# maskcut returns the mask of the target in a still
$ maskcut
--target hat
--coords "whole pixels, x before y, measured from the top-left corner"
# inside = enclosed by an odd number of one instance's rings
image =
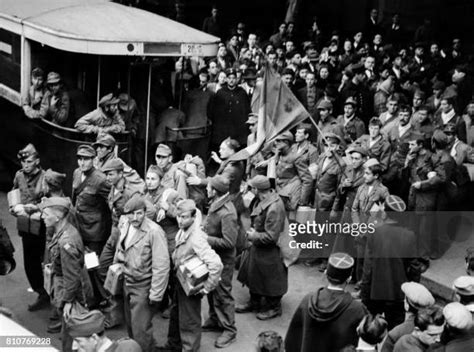
[[[455,134],[456,132],[456,128],[455,124],[451,123],[447,123],[449,124],[446,124],[443,130],[444,133],[447,134],[445,133]]]
[[[66,174],[56,172],[51,169],[49,169],[45,171],[44,179],[47,184],[56,188],[61,188],[66,177]]]
[[[19,151],[17,155],[18,159],[22,160],[26,159],[31,156],[38,156],[38,153],[36,149],[33,144],[30,143],[25,147]]]
[[[436,81],[433,85],[433,90],[444,90],[445,88],[445,83],[441,81]]]
[[[242,79],[255,79],[257,78],[256,69],[250,67],[245,70],[243,74]]]
[[[348,97],[346,100],[344,105],[353,105],[355,108],[357,105],[357,103],[355,99],[351,96],[352,97]]]
[[[452,327],[459,330],[466,330],[470,328],[472,324],[472,314],[465,306],[458,302],[453,302],[446,305],[443,310],[443,314],[445,318],[447,324]]]
[[[171,155],[172,153],[170,147],[164,144],[159,144],[156,150],[155,155],[158,156],[164,156],[166,157]]]
[[[123,171],[124,168],[123,163],[120,159],[116,158],[112,158],[114,159],[110,159],[102,166],[101,171],[105,173],[106,173],[110,171]]]
[[[460,276],[454,281],[453,286],[454,289],[457,294],[464,296],[474,296],[474,277],[472,276]]]
[[[55,72],[49,72],[48,74],[46,83],[48,84],[52,84],[59,83],[61,80],[61,78],[59,74]]]
[[[67,323],[67,331],[69,335],[73,338],[80,337],[90,337],[91,335],[100,333],[105,330],[105,317],[101,311],[97,310],[90,310],[92,311],[77,312],[75,315],[71,314]]]
[[[109,93],[101,98],[99,102],[99,106],[105,106],[119,103],[119,99],[114,97],[112,93]]]
[[[137,193],[134,195],[125,203],[124,208],[124,213],[127,214],[131,213],[137,210],[144,209],[146,208],[145,197]]]
[[[394,195],[390,195],[386,198],[385,203],[385,205],[389,207],[392,210],[398,212],[404,212],[406,209],[406,205],[404,201],[398,196]]]
[[[234,68],[230,68],[225,71],[227,77],[228,76],[233,75],[237,75],[237,70]]]
[[[246,124],[254,124],[258,122],[258,114],[252,113],[251,112],[248,116],[248,121],[247,119]]]
[[[379,165],[381,163],[375,158],[371,158],[369,159],[364,163],[364,167],[367,168],[375,165]]]
[[[367,149],[364,148],[360,146],[356,146],[352,148],[348,151],[348,153],[349,155],[356,152],[360,154],[364,157],[365,157],[369,154],[368,153]]]
[[[327,264],[326,274],[328,278],[341,284],[345,282],[351,275],[354,264],[354,259],[349,255],[345,253],[339,252],[331,254],[328,260],[328,266]]]
[[[363,65],[359,63],[355,64],[352,64],[350,68],[352,73],[355,75],[356,74],[361,74],[365,72],[365,69]]]
[[[433,140],[444,144],[447,144],[448,142],[446,134],[443,131],[439,130],[435,130],[432,137]]]
[[[58,208],[62,208],[66,210],[70,210],[71,206],[71,202],[69,198],[67,197],[50,197],[48,198],[44,198],[44,199],[38,206],[42,211],[47,208],[51,207]]]
[[[115,147],[116,143],[116,141],[114,137],[109,134],[105,134],[105,133],[97,136],[96,142],[92,145],[96,148],[98,146]]]
[[[291,143],[294,139],[294,138],[293,134],[289,131],[286,131],[278,135],[275,139],[276,140],[286,140],[290,142]]]
[[[250,186],[254,187],[258,190],[267,190],[271,188],[270,179],[269,181],[268,177],[261,175],[256,175],[250,180],[249,181]]]
[[[216,175],[210,179],[210,184],[213,188],[222,193],[227,193],[229,190],[229,179],[226,177],[222,175]]]
[[[335,142],[339,144],[342,143],[342,137],[337,134],[332,132],[328,132],[324,134],[324,138],[327,139],[332,139],[337,141]]]
[[[164,174],[162,169],[160,168],[156,165],[150,165],[150,166],[147,171],[147,173],[153,173],[157,174],[160,178],[162,178]]]
[[[333,106],[331,102],[332,101],[324,100],[324,99],[320,101],[317,107],[318,110],[322,110],[320,109],[326,110],[330,110],[334,107]]]
[[[177,214],[179,214],[190,211],[195,211],[197,208],[195,203],[194,200],[189,199],[185,199],[178,202],[176,206],[177,208]]]
[[[425,308],[431,306],[435,303],[435,299],[430,292],[426,287],[418,283],[414,282],[406,282],[401,285],[401,289],[405,295],[407,300],[411,305],[417,309]]]
[[[319,60],[319,56],[317,52],[310,52],[307,56],[310,62],[318,61]]]
[[[92,158],[96,157],[96,152],[94,148],[92,146],[88,145],[80,145],[78,148],[76,155],[85,157]]]

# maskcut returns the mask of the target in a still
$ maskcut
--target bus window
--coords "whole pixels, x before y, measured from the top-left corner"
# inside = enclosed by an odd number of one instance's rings
[[[0,28],[0,83],[20,93],[21,79],[21,37],[18,35]]]

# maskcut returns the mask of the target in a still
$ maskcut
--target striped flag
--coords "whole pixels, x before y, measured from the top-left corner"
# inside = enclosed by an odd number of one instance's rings
[[[283,82],[280,76],[266,66],[264,75],[263,84],[256,89],[252,98],[252,111],[258,114],[257,135],[256,142],[233,155],[230,160],[245,160],[259,151],[265,142],[270,142],[278,135],[294,127],[307,118],[309,114],[287,86]]]

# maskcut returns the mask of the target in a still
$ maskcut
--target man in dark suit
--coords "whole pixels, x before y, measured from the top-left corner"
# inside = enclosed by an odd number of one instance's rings
[[[383,34],[383,29],[378,19],[378,10],[374,8],[370,11],[370,15],[365,28],[365,36],[368,41],[371,42],[375,35],[378,34]]]
[[[324,93],[322,90],[316,87],[316,77],[314,72],[308,71],[305,80],[306,86],[302,88],[297,91],[297,97],[313,118],[317,118],[317,104],[319,100],[323,97]]]

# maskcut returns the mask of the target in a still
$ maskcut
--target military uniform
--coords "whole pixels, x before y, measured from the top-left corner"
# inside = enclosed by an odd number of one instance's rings
[[[57,93],[53,94],[50,90],[46,90],[43,96],[40,107],[38,111],[31,111],[30,118],[44,118],[58,125],[69,127],[73,127],[69,117],[71,108],[70,97],[62,86]],[[61,78],[59,74],[54,72],[50,72],[47,77],[46,85],[47,84],[61,83]],[[53,97],[57,99],[56,105],[50,104]]]
[[[344,115],[339,115],[336,121],[338,124],[343,126],[344,130],[344,140],[346,144],[350,144],[362,136],[366,132],[366,127],[363,121],[358,117],[354,115],[350,119],[346,119]]]
[[[383,170],[385,171],[389,168],[391,153],[391,146],[389,142],[381,135],[373,144],[371,141],[369,135],[364,135],[355,141],[351,146],[360,146],[368,151],[368,157],[377,159],[381,165]]]
[[[345,166],[344,162],[340,159],[336,161],[337,156],[324,154],[319,157],[316,177],[315,182],[315,200],[314,205],[317,211],[329,211],[332,209],[336,196],[336,192],[339,186],[344,170]]]
[[[76,122],[74,127],[79,131],[83,133],[89,133],[99,134],[99,132],[108,133],[121,133],[125,132],[125,124],[119,112],[118,107],[113,116],[108,116],[104,109],[105,106],[114,104],[118,104],[119,100],[113,97],[112,93],[111,93],[101,98],[99,102],[99,107],[96,109],[83,116]]]

